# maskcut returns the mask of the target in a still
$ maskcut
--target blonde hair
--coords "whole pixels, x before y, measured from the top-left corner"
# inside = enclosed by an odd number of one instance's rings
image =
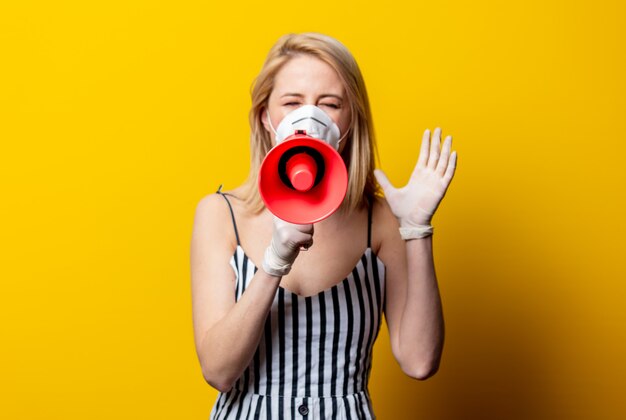
[[[263,159],[272,146],[270,134],[263,126],[262,115],[267,106],[269,97],[274,87],[274,79],[279,70],[292,58],[298,55],[307,54],[317,58],[330,65],[338,74],[344,85],[352,117],[352,122],[341,154],[348,171],[348,190],[341,207],[343,211],[352,211],[372,204],[379,187],[373,174],[377,152],[368,96],[363,78],[355,59],[345,46],[332,37],[316,33],[304,33],[283,35],[270,50],[261,70],[256,78],[251,90],[252,104],[249,114],[251,133],[251,162],[249,175],[244,185],[246,193],[246,204],[253,213],[258,213],[265,207],[258,191],[258,172]]]

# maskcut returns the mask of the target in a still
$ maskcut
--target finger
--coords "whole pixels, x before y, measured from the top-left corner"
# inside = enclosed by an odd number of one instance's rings
[[[440,148],[440,142],[441,130],[438,126],[434,131],[433,136],[430,147],[430,152],[427,167],[434,170],[437,164],[439,158]]]
[[[392,191],[394,187],[388,179],[384,172],[382,170],[376,169],[374,172],[375,177],[377,180],[382,189],[386,196],[387,195]]]
[[[416,167],[425,167],[427,163],[428,159],[429,148],[430,130],[426,129],[424,132],[420,149],[418,160]]]
[[[311,237],[310,241],[308,241],[304,243],[301,244],[300,249],[302,251],[307,251],[313,244],[313,238]]]
[[[300,247],[304,247],[308,249],[313,243],[313,236],[308,234],[300,233],[298,234],[294,234],[292,238],[293,243],[298,245]]]
[[[450,155],[450,152],[452,140],[452,136],[447,136],[444,141],[443,146],[439,160],[436,169],[436,173],[443,177],[447,167]]]
[[[312,235],[314,231],[314,225],[312,224],[297,224],[299,225],[294,225],[297,230],[302,233]]]
[[[288,227],[292,227],[299,231],[312,234],[314,229],[313,224],[297,224],[286,221],[282,219],[277,216],[273,215],[273,219],[274,223],[277,228]]]
[[[443,178],[443,180],[447,188],[453,177],[455,172],[457,161],[457,155],[456,151],[453,151],[450,157],[445,174]]]

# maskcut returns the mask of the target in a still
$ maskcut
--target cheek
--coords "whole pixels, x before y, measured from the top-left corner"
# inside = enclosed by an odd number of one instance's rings
[[[347,132],[350,128],[350,120],[348,119],[344,121],[343,126],[341,126],[341,131],[342,135]]]
[[[342,115],[338,124],[337,124],[339,127],[342,134],[343,135],[346,131],[350,129],[351,121],[350,114],[349,112],[344,115]]]
[[[343,113],[335,112],[331,112],[325,111],[326,113],[331,119],[339,128],[342,134],[344,133],[347,128],[349,128],[350,122],[349,115],[346,117]]]
[[[270,109],[270,115],[268,119],[271,118],[271,123],[274,129],[277,129],[278,126],[283,119],[286,114],[281,110],[279,109],[273,109],[275,110]],[[273,135],[273,133],[268,123],[267,128]],[[267,119],[267,114],[266,117]]]
[[[341,124],[337,124],[338,127],[342,137],[350,130],[350,120],[349,118],[342,121],[341,120]],[[341,144],[344,144],[347,138],[343,137],[345,138],[341,141]]]

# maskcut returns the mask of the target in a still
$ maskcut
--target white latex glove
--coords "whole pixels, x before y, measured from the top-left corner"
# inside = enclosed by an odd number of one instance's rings
[[[290,271],[292,263],[294,262],[301,249],[307,250],[313,243],[313,224],[302,225],[289,223],[273,215],[273,233],[271,243],[267,248],[264,255],[263,266],[264,271],[273,276],[284,276]]]
[[[440,147],[441,128],[437,127],[434,132],[432,142],[430,142],[430,130],[426,129],[423,136],[419,158],[407,185],[401,188],[395,188],[381,170],[375,170],[375,176],[382,188],[391,209],[395,216],[399,219],[401,230],[420,229],[430,228],[430,232],[432,232],[431,220],[445,194],[454,174],[456,166],[456,151],[450,153],[452,139],[451,135],[445,138],[442,151]]]

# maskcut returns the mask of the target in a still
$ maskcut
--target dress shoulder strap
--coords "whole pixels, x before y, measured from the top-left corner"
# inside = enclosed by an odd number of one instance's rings
[[[371,236],[372,218],[373,202],[370,202],[368,206],[368,228],[367,243],[367,247],[371,249]]]
[[[238,247],[239,245],[240,247],[240,240],[236,223],[233,209],[231,204],[227,196],[231,194],[226,193],[222,193],[221,190],[223,185],[220,185],[216,193],[222,196],[226,201],[228,205],[230,212],[233,225],[236,237]]]

